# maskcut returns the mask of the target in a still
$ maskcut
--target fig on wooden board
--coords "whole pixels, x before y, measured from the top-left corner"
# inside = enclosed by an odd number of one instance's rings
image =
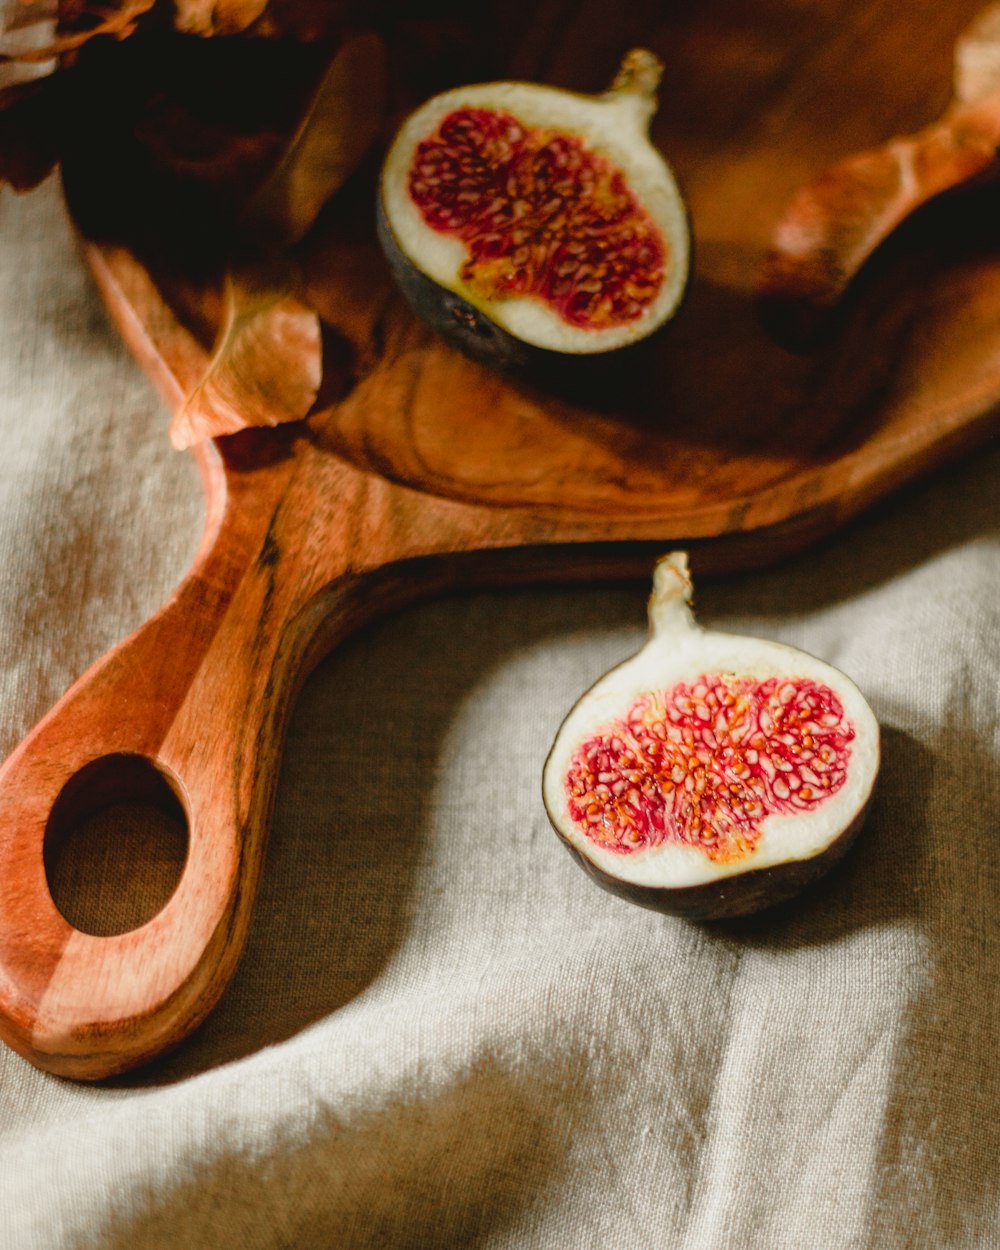
[[[722,919],[755,912],[791,897],[841,858],[859,830],[870,801],[879,766],[879,725],[855,684],[830,665],[784,644],[704,630],[696,624],[690,605],[692,588],[684,553],[672,553],[657,564],[649,607],[650,637],[641,651],[606,675],[580,699],[561,726],[544,769],[543,798],[555,830],[588,873],[607,890],[641,905],[698,919]]]
[[[544,85],[515,82],[486,83],[452,90],[431,99],[405,120],[387,155],[380,180],[378,222],[380,240],[399,285],[418,315],[459,349],[483,363],[508,373],[544,376],[550,364],[602,356],[646,340],[675,314],[687,284],[690,247],[687,213],[673,173],[647,136],[662,67],[651,53],[639,49],[628,54],[610,90],[593,98]]]

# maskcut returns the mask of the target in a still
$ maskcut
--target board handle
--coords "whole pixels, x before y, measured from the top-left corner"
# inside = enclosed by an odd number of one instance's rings
[[[154,618],[85,673],[0,769],[0,1037],[39,1068],[85,1080],[105,1077],[146,1061],[181,1040],[212,1008],[233,973],[244,942],[257,882],[276,779],[278,740],[295,683],[296,649],[287,626],[292,610],[273,581],[274,565],[259,551],[240,567],[210,559]],[[188,851],[179,882],[163,909],[139,929],[98,937],[75,928],[55,907],[46,871],[46,848],[65,834],[65,825],[111,803],[156,801],[157,792],[176,797],[187,819]]]

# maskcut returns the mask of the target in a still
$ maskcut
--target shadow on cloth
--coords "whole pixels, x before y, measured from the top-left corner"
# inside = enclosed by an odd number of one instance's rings
[[[1000,871],[996,855],[996,813],[1000,808],[1000,761],[958,720],[937,730],[939,746],[929,747],[901,729],[883,727],[884,763],[869,822],[849,855],[828,876],[797,899],[767,913],[715,927],[716,935],[736,950],[761,949],[778,952],[837,940],[861,926],[905,921],[923,939],[926,965],[915,980],[902,968],[899,975],[917,986],[907,1003],[886,1101],[878,1111],[884,1122],[877,1171],[877,1196],[871,1207],[871,1246],[895,1244],[902,1230],[920,1228],[927,1245],[953,1244],[976,1231],[972,1223],[1000,1187],[1000,1068],[995,1059],[1000,1020],[997,969],[1000,964]],[[956,811],[967,813],[960,844],[953,841]]]
[[[211,1162],[172,1168],[160,1187],[119,1196],[119,1211],[86,1244],[105,1250],[130,1250],[139,1245],[239,1245],[278,1244],[302,1250],[381,1246],[412,1250],[459,1246],[472,1248],[513,1220],[523,1227],[526,1211],[556,1185],[570,1146],[569,1098],[553,1097],[553,1085],[566,1082],[566,1054],[561,1055],[558,1072],[535,1067],[530,1078],[513,1074],[488,1054],[444,1089],[418,1097],[385,1100],[380,1108],[351,1117],[313,1108],[303,1122],[278,1126],[272,1136],[252,1143],[213,1141]],[[267,1185],[266,1215],[260,1205],[261,1185]]]
[[[884,1235],[901,1228],[920,1229],[927,1245],[986,1244],[996,1235],[996,1195],[1000,1188],[1000,1066],[996,1061],[1000,1016],[997,970],[1000,965],[1000,862],[997,858],[997,813],[1000,809],[1000,759],[959,717],[937,729],[943,746],[948,745],[949,774],[936,776],[929,824],[939,835],[929,842],[922,880],[912,891],[920,928],[927,940],[931,964],[927,989],[912,1003],[887,1105],[879,1171],[882,1191],[874,1213],[873,1244],[885,1244]],[[960,702],[973,698],[969,689],[960,693]]]
[[[765,913],[711,926],[723,941],[733,941],[737,946],[780,951],[835,941],[864,925],[914,919],[918,915],[925,863],[931,851],[928,810],[934,769],[935,754],[907,731],[882,724],[882,764],[869,814],[853,848],[828,874],[797,897]]]
[[[633,583],[595,596],[575,587],[551,592],[508,590],[497,596],[455,597],[411,610],[342,645],[310,678],[293,714],[261,889],[245,957],[226,995],[201,1029],[172,1055],[113,1084],[145,1086],[173,1082],[287,1039],[350,1001],[378,979],[404,941],[412,921],[413,875],[420,868],[423,837],[443,740],[461,700],[514,651],[573,630],[590,633],[642,624],[646,585]],[[845,863],[819,884],[825,905],[812,909],[809,894],[767,917],[718,933],[721,941],[782,946],[833,940],[869,914],[884,920],[916,913],[921,901],[897,887],[901,863],[912,874],[928,843],[926,809],[934,761],[930,750],[901,727],[908,719],[904,709],[886,716],[883,773],[867,829]],[[984,529],[977,491],[991,474],[980,474],[957,501],[944,531],[915,531],[913,512],[927,512],[925,496],[946,489],[936,482],[895,513],[882,513],[868,523],[866,546],[889,553],[875,562],[884,581],[906,568],[894,532],[914,530],[913,561],[927,559],[943,546],[975,537]],[[736,582],[713,582],[701,600],[712,616],[754,606],[758,589],[773,613],[775,596],[797,612],[808,608],[812,578],[800,595],[781,595],[781,582],[793,568],[745,579],[754,593],[744,606]],[[817,561],[817,604],[847,591],[853,563],[849,543],[839,542],[791,562]],[[440,640],[461,636],[462,654]],[[581,674],[580,690],[599,675]]]
[[[427,857],[424,838],[445,738],[459,706],[478,684],[515,652],[565,631],[567,615],[577,630],[593,633],[643,618],[645,589],[608,589],[596,598],[578,590],[540,595],[515,589],[501,595],[457,596],[405,612],[342,644],[309,678],[292,715],[261,886],[243,960],[217,1008],[185,1043],[156,1063],[103,1083],[120,1089],[173,1083],[281,1042],[347,1004],[379,978],[412,929],[416,875]],[[441,640],[461,637],[461,652]]]

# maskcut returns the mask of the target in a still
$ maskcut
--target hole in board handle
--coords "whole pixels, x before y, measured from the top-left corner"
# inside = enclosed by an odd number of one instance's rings
[[[111,936],[131,931],[148,922],[164,907],[179,883],[188,852],[189,834],[187,817],[175,790],[161,771],[145,756],[116,753],[90,762],[68,781],[55,802],[46,829],[43,852],[47,882],[54,905],[75,929],[94,936]]]

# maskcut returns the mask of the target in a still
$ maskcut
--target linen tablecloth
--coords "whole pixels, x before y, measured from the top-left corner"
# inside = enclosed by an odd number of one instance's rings
[[[814,549],[775,568],[700,584],[699,616],[710,626],[776,638],[817,654],[853,676],[884,726],[884,771],[869,825],[846,863],[788,907],[731,926],[701,926],[637,909],[594,888],[552,835],[539,796],[540,767],[561,718],[586,686],[643,642],[646,585],[578,586],[456,596],[405,612],[347,641],[310,678],[291,722],[264,878],[246,958],[219,1008],[188,1043],[150,1068],[94,1087],[53,1078],[0,1048],[0,1245],[11,1250],[108,1250],[422,1247],[770,1250],[1000,1246],[1000,1017],[997,1006],[1000,768],[1000,452],[991,450],[937,474]],[[195,552],[204,508],[193,462],[168,447],[166,413],[116,336],[74,250],[54,181],[28,197],[0,196],[0,745],[6,755],[77,675],[165,600]],[[113,904],[116,863],[85,867]]]

